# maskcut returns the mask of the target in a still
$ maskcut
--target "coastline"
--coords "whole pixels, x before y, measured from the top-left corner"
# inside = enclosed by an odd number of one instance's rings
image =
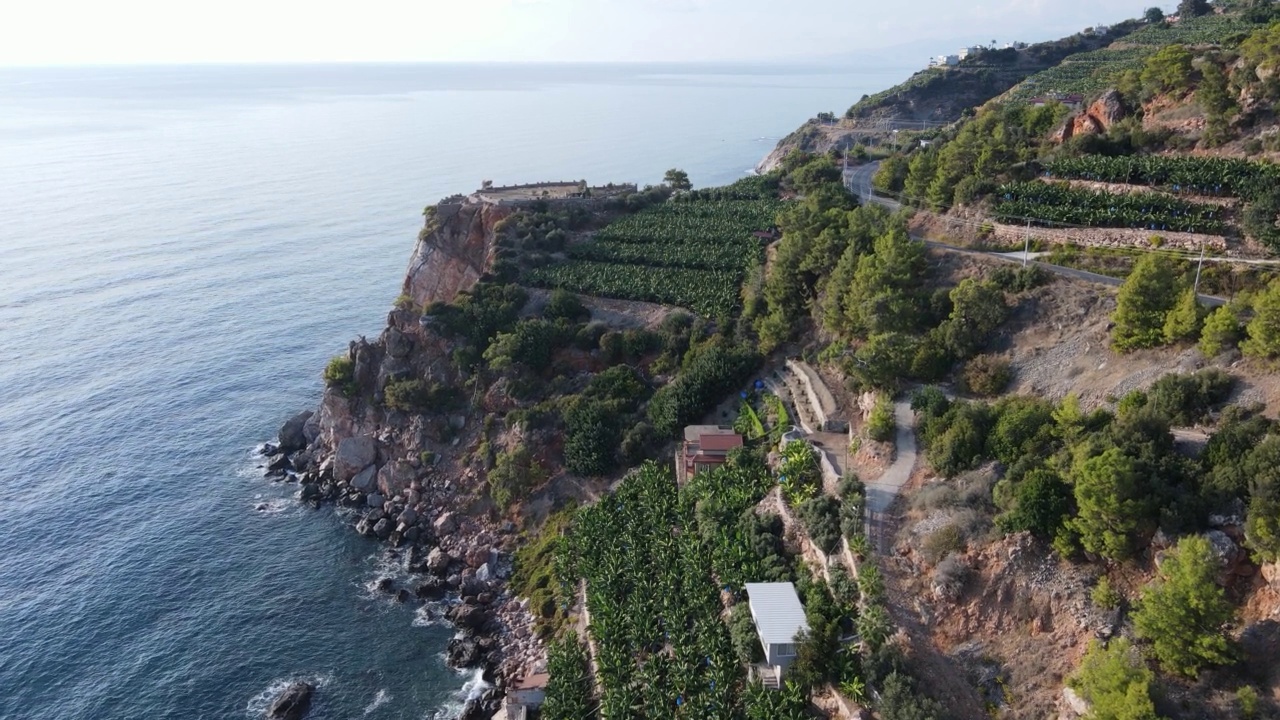
[[[515,529],[511,523],[496,524],[469,515],[448,503],[451,481],[442,477],[440,483],[411,483],[408,496],[397,495],[378,504],[381,494],[361,491],[348,480],[334,480],[331,463],[314,463],[307,447],[297,447],[296,428],[315,415],[306,410],[285,423],[275,442],[261,446],[265,477],[273,482],[298,484],[297,500],[317,510],[324,505],[345,509],[344,523],[361,535],[380,541],[388,558],[404,569],[404,577],[383,576],[372,590],[400,603],[413,606],[425,623],[448,623],[455,633],[446,650],[446,663],[452,671],[477,673],[463,685],[464,705],[457,716],[462,720],[488,720],[498,709],[508,687],[521,677],[546,670],[546,653],[534,630],[534,620],[524,600],[514,597],[508,587]]]

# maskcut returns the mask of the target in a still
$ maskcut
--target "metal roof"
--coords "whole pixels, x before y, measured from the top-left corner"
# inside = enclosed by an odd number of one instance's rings
[[[797,633],[809,631],[803,607],[792,583],[749,583],[744,586],[748,594],[750,608],[762,643],[766,645],[792,644]]]

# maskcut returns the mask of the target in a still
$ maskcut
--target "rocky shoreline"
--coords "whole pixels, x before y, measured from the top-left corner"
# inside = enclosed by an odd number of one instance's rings
[[[318,414],[306,410],[287,421],[280,430],[277,442],[262,446],[266,475],[277,482],[298,483],[298,500],[317,509],[328,503],[354,512],[354,529],[362,535],[382,541],[410,574],[408,582],[384,578],[377,587],[398,602],[423,604],[431,617],[449,621],[458,631],[445,650],[449,666],[458,669],[482,669],[484,680],[492,685],[482,696],[469,700],[460,717],[464,720],[488,719],[498,710],[507,688],[522,676],[546,671],[545,649],[537,638],[527,602],[513,596],[505,585],[511,571],[511,551],[517,528],[509,522],[495,526],[453,506],[458,496],[454,481],[424,460],[377,463],[384,451],[376,439],[362,435],[343,438],[331,452],[324,446]],[[406,489],[388,497],[383,490],[389,487]]]

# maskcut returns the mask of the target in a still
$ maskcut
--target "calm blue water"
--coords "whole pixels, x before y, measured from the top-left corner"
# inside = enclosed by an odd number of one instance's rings
[[[292,488],[263,482],[251,453],[293,411],[315,405],[321,391],[319,369],[355,335],[378,333],[399,285],[426,204],[491,178],[500,184],[545,179],[657,182],[668,167],[683,166],[700,185],[730,182],[759,160],[779,137],[819,110],[837,110],[909,73],[784,68],[417,66],[279,67],[0,71],[0,453],[4,490],[0,500],[0,718],[238,718],[259,716],[271,689],[294,677],[320,682],[313,718],[432,718],[455,706],[468,678],[445,669],[441,654],[452,631],[415,622],[415,611],[369,592],[375,579],[396,570],[377,545],[356,536],[333,511],[309,511],[292,502]]]

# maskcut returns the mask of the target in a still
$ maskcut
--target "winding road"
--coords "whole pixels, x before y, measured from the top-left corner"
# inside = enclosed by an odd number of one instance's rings
[[[844,173],[844,181],[849,190],[857,196],[863,204],[877,204],[893,211],[901,209],[902,204],[892,199],[879,196],[873,192],[872,179],[879,168],[880,160],[863,165],[846,169]],[[1043,262],[1034,259],[1033,253],[1028,262],[1059,276],[1115,287],[1122,285],[1121,279],[1087,271]],[[919,240],[929,247],[1022,264],[1024,260],[1021,253],[1001,253],[973,250],[913,235],[913,239]],[[1225,305],[1228,301],[1223,298],[1201,294],[1197,297],[1203,305],[1210,307]]]

